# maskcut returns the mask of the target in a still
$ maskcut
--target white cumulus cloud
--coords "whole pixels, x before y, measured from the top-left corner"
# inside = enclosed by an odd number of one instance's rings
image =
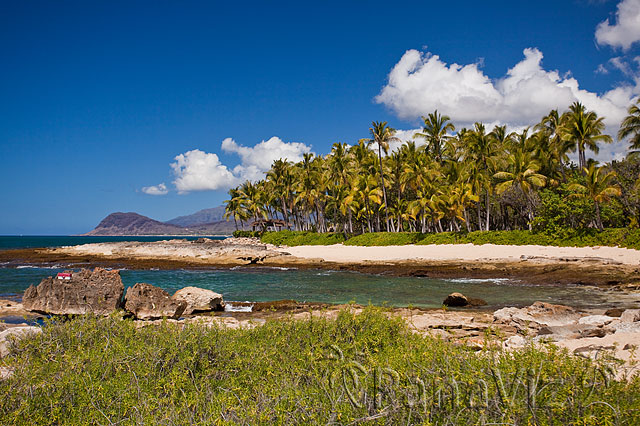
[[[609,45],[613,47],[619,47],[624,50],[628,50],[632,44],[640,40],[640,0],[622,0],[618,5],[616,13],[615,24],[611,24],[608,18],[597,26],[595,36],[598,43],[602,45]]]
[[[169,192],[165,184],[166,183],[160,183],[162,184],[145,187],[142,188],[141,191],[146,194],[151,195],[165,195]]]
[[[581,89],[577,80],[569,76],[561,76],[558,71],[547,71],[541,67],[542,52],[534,48],[526,48],[524,52],[524,58],[508,71],[504,77],[493,81],[478,68],[477,64],[459,65],[454,63],[449,65],[440,60],[439,56],[412,50],[407,51],[390,72],[387,84],[374,100],[389,107],[401,118],[414,120],[435,110],[448,115],[457,123],[468,126],[477,121],[504,123],[514,127],[532,124],[538,121],[552,109],[565,109],[575,101],[580,101],[588,108],[603,116],[608,125],[617,125],[625,115],[626,109],[638,91],[638,87],[630,85],[618,87],[601,95]]]
[[[311,153],[311,147],[299,142],[284,142],[279,138],[274,136],[251,147],[240,145],[231,138],[227,138],[222,141],[222,151],[229,153],[234,153],[240,156],[241,164],[237,165],[233,170],[234,174],[244,180],[258,180],[264,178],[264,173],[268,171],[275,160],[284,159],[294,162],[301,161],[304,153]]]
[[[240,145],[231,138],[227,138],[222,141],[221,147],[224,152],[237,154],[240,158],[240,163],[234,167],[229,167],[221,162],[217,154],[195,149],[175,157],[174,162],[170,165],[176,178],[173,182],[180,194],[194,191],[225,190],[235,186],[246,180],[254,181],[264,179],[265,175],[275,160],[284,159],[295,162],[302,160],[302,154],[312,151],[310,147],[302,143],[294,142],[285,142],[276,136],[251,147]]]
[[[173,182],[179,193],[184,193],[192,191],[214,190],[225,189],[229,188],[238,184],[239,180],[225,165],[221,163],[218,156],[213,153],[207,153],[198,149],[194,149],[183,154],[176,156],[173,163],[170,165],[176,177]]]

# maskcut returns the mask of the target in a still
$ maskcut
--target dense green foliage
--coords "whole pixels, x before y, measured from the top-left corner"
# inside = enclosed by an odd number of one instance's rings
[[[261,241],[268,244],[293,246],[306,245],[330,245],[340,243],[346,240],[343,234],[335,233],[319,233],[307,231],[294,231],[284,230],[277,232],[268,232],[262,235]]]
[[[640,228],[610,228],[600,231],[593,229],[574,229],[559,227],[556,232],[547,231],[541,232],[523,230],[499,231],[448,232],[427,234],[415,233],[389,233],[385,232],[369,233],[353,236],[345,240],[342,234],[326,234],[307,232],[285,231],[263,233],[261,242],[277,245],[295,246],[300,245],[328,245],[338,243],[353,246],[382,246],[416,244],[422,245],[435,244],[463,244],[530,245],[554,246],[571,247],[606,246],[640,249]],[[563,214],[561,209],[557,215]],[[557,210],[552,206],[553,211]]]
[[[614,362],[603,356],[598,363],[549,347],[543,350],[531,347],[509,353],[494,349],[477,352],[441,340],[411,333],[402,319],[389,319],[380,308],[367,308],[360,314],[345,308],[336,319],[278,320],[250,329],[208,328],[200,324],[180,326],[168,323],[137,328],[133,321],[89,316],[45,327],[41,335],[19,342],[1,363],[16,369],[12,378],[0,382],[0,425],[59,425],[116,424],[120,425],[315,424],[443,424],[632,425],[640,423],[640,378],[620,382],[613,378]]]
[[[425,237],[425,234],[415,233],[396,233],[381,232],[377,233],[366,233],[349,238],[344,244],[354,246],[381,246],[398,245],[415,244]]]
[[[234,220],[238,228],[268,226],[263,218],[276,218],[285,222],[284,226],[295,230],[357,234],[377,232],[405,232],[434,233],[485,230],[520,230],[549,225],[552,233],[564,229],[577,229],[634,226],[640,221],[640,157],[636,151],[623,160],[600,165],[588,156],[589,152],[597,154],[602,143],[610,143],[614,140],[605,133],[604,119],[576,101],[564,113],[553,109],[534,126],[515,134],[502,125],[489,129],[479,121],[470,129],[455,129],[449,117],[436,111],[423,118],[423,129],[408,140],[398,139],[398,133],[384,122],[373,122],[368,137],[351,144],[335,143],[328,155],[305,154],[300,162],[277,159],[262,181],[248,181],[229,191],[225,216]],[[630,139],[635,150],[638,146],[638,105],[630,107],[619,137]],[[549,210],[550,200],[562,200],[563,208],[554,213]],[[577,153],[578,166],[571,162],[570,153]],[[372,239],[388,245],[387,236]]]

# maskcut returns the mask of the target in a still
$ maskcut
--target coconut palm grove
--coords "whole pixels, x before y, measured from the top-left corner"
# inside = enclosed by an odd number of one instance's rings
[[[612,142],[601,117],[577,101],[565,111],[552,110],[534,126],[513,133],[505,126],[488,127],[477,121],[472,128],[456,129],[449,116],[437,111],[422,117],[423,129],[410,140],[400,141],[386,122],[372,122],[368,136],[351,145],[343,142],[334,142],[330,154],[323,156],[306,153],[302,161],[295,163],[282,159],[275,161],[263,180],[255,182],[247,181],[229,191],[225,215],[235,221],[238,229],[245,229],[250,221],[280,217],[291,229],[358,234],[374,232],[405,232],[438,233],[452,231],[595,229],[637,227],[640,215],[640,97],[629,109],[617,135],[618,140],[628,139],[631,149],[625,158],[601,164],[589,157],[590,153],[598,154],[601,145]],[[401,142],[399,149],[389,149],[392,142]]]

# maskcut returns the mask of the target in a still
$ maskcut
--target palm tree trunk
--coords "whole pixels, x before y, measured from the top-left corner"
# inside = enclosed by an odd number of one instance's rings
[[[586,175],[586,171],[585,173],[584,169],[586,166],[585,149],[583,144],[579,143],[578,145],[579,161],[579,165],[581,172],[584,175],[582,176]]]
[[[380,176],[381,180],[381,184],[383,191],[383,195],[385,207],[385,215],[387,231],[388,231],[389,226],[388,209],[386,191],[384,180],[383,171],[381,152],[381,144],[379,143],[378,142],[379,154]]]
[[[467,231],[467,232],[471,232],[469,221],[468,213],[466,209],[467,208],[463,209],[463,216],[465,219],[465,223]]]
[[[283,218],[288,224],[289,220],[288,211],[284,196],[283,198],[282,196],[281,199],[284,217]]]
[[[488,188],[487,187],[486,194],[486,226],[485,230],[488,231],[490,230],[490,193]]]
[[[599,204],[596,200],[595,202],[596,216],[598,229],[601,231],[604,230],[604,229],[601,217]]]

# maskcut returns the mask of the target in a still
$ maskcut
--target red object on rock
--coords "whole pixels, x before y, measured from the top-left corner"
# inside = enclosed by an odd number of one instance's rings
[[[57,275],[57,279],[62,280],[70,280],[72,275],[71,273],[66,273],[66,272],[64,273],[58,273]]]

